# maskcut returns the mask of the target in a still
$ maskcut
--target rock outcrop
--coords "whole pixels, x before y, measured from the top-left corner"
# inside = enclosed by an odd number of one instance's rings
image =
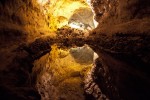
[[[99,26],[95,29],[90,36],[92,40],[86,44],[91,44],[91,48],[99,55],[99,59],[97,59],[94,73],[93,77],[101,89],[101,90],[109,99],[114,100],[118,100],[122,99],[129,100],[133,100],[148,99],[150,98],[148,94],[150,81],[149,75],[148,66],[150,66],[149,60],[150,56],[150,45],[148,44],[150,39],[150,29],[149,24],[150,26],[149,14],[150,10],[149,6],[150,2],[147,0],[123,0],[125,1],[119,0],[95,0],[91,0],[91,5],[95,14],[95,19],[99,22]]]

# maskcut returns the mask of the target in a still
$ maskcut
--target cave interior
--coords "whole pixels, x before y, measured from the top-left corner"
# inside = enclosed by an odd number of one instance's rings
[[[0,0],[0,56],[0,100],[149,100],[150,98],[150,19],[150,0]]]

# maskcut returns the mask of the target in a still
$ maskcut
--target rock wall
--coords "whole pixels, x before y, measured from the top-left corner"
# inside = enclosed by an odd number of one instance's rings
[[[30,42],[34,41],[34,39],[44,34],[48,31],[47,27],[46,22],[42,13],[40,10],[40,6],[36,3],[36,0],[0,0],[0,52],[0,56],[1,54],[0,61],[0,99],[3,100],[39,100],[40,96],[34,87],[34,86],[31,81],[31,75],[30,75],[32,68],[32,63],[33,59],[30,53],[26,52],[22,47],[24,45],[29,43]]]
[[[146,0],[95,0],[91,0],[91,5],[95,13],[95,19],[99,22],[99,26],[95,29],[94,29],[89,38],[90,40],[87,39],[87,44],[91,44],[91,48],[99,55],[99,59],[97,59],[93,77],[95,81],[99,86],[101,90],[109,99],[114,100],[118,100],[122,99],[129,100],[134,100],[149,99],[150,97],[148,94],[150,88],[148,84],[150,84],[150,75],[148,70],[150,65],[149,61],[150,55],[150,47],[149,43],[150,33],[150,22],[149,17],[150,9],[149,7],[150,1]]]
[[[1,13],[0,18],[0,27],[1,35],[5,35],[5,33],[7,38],[7,32],[4,31],[12,31],[12,30],[16,32],[17,31],[20,36],[20,38],[24,38],[23,37],[28,41],[32,41],[34,37],[35,38],[41,35],[42,34],[46,34],[46,32],[48,32],[47,22],[45,17],[44,16],[43,12],[41,12],[40,7],[37,2],[36,0],[1,0],[0,3],[0,9]],[[9,34],[11,35],[15,35],[15,33],[13,32]]]
[[[148,0],[91,0],[90,2],[93,9],[93,11],[95,14],[95,20],[96,20],[101,23],[98,24],[112,24],[110,25],[118,24],[130,21],[133,19],[141,19],[145,17],[149,18],[149,5],[150,1]]]
[[[99,86],[101,90],[109,99],[114,100],[118,100],[122,99],[129,100],[135,100],[146,99],[150,98],[148,94],[149,88],[150,90],[149,84],[150,80],[149,75],[150,77],[148,65],[149,66],[150,65],[149,61],[150,55],[149,49],[150,50],[149,40],[150,36],[144,34],[140,35],[126,34],[113,34],[113,36],[106,35],[102,35],[96,38],[90,38],[96,42],[91,43],[91,39],[87,41],[87,44],[91,44],[91,48],[99,55],[99,59],[96,60],[96,66],[94,69],[92,77]]]
[[[76,45],[81,46],[86,43],[99,55],[99,59],[97,59],[96,64],[92,75],[93,79],[100,89],[102,93],[110,99],[115,100],[125,99],[126,100],[134,100],[149,99],[150,81],[149,67],[150,65],[150,44],[149,46],[150,40],[150,23],[149,14],[150,10],[149,8],[150,0],[92,0],[91,4],[95,13],[95,19],[99,22],[99,26],[91,33],[89,37],[84,38],[84,34],[71,34],[68,32],[64,37],[64,34],[58,34],[58,38],[42,37],[41,36],[49,32],[46,19],[45,18],[40,10],[40,6],[36,2],[35,0],[0,0],[0,13],[1,11],[0,20],[0,55],[1,53],[0,62],[0,98],[3,100],[37,100],[41,99],[37,91],[34,87],[35,80],[31,78],[31,70],[33,66],[32,64],[34,60],[39,58],[44,54],[50,51],[50,45],[57,42],[64,46]],[[41,38],[35,40],[36,37],[40,37]],[[28,45],[29,42],[34,42],[32,43]]]

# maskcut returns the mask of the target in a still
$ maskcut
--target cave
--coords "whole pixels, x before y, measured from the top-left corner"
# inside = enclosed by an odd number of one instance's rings
[[[0,56],[0,100],[150,100],[150,71],[149,69],[150,63],[150,1],[148,0],[0,0]]]
[[[92,81],[93,81],[90,75],[91,75],[91,72],[94,67],[93,65],[96,58],[97,60],[98,56],[89,46],[85,44],[84,46],[80,47],[65,48],[59,48],[58,45],[55,44],[51,46],[52,50],[50,52],[43,56],[39,59],[34,62],[34,65],[32,73],[33,76],[36,77],[36,86],[41,96],[41,99],[44,100],[48,100],[63,99],[67,100],[69,99],[74,100],[78,99],[83,100],[85,99],[85,93],[87,90],[87,94],[90,91],[92,91],[92,89],[86,89],[91,82]],[[98,86],[96,87],[96,83],[95,82],[95,86],[98,91]],[[101,92],[100,89],[99,92]]]

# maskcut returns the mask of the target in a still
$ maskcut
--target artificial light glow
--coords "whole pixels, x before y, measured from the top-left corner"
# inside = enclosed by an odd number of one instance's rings
[[[71,23],[68,25],[72,28],[75,28],[81,30],[92,30],[92,28],[88,26],[87,28],[84,24],[80,23]]]
[[[50,1],[48,0],[37,0],[38,3],[43,6],[44,5]]]
[[[87,3],[86,4],[86,0],[37,0],[38,2],[42,7],[41,7],[43,11],[44,14],[48,20],[49,26],[51,31],[54,32],[59,28],[64,27],[62,26],[68,25],[68,21],[73,14],[75,10],[81,7],[87,8],[88,7],[89,7]],[[78,26],[72,25],[70,26],[74,26],[76,27]],[[80,28],[79,26],[78,28]]]
[[[70,23],[69,25],[70,27],[82,30],[84,29],[79,26],[73,23]]]
[[[76,1],[72,2],[71,1],[69,2],[70,1],[67,2],[63,1],[59,3],[60,2],[58,2],[55,7],[55,11],[53,11],[53,15],[56,16],[63,16],[69,19],[75,10],[81,7],[87,7],[87,5],[85,5],[79,2],[80,1],[76,2],[78,1],[74,2]]]
[[[86,0],[89,5],[91,4],[91,0]]]
[[[94,28],[94,25],[92,21],[91,17],[88,16],[91,16],[90,10],[91,12],[91,10],[86,0],[37,0],[38,3],[42,6],[41,8],[43,12],[43,14],[44,14],[48,24],[47,24],[51,31],[52,32],[58,31],[57,30],[57,29],[62,27],[64,26],[68,26],[68,25],[73,28],[75,28],[81,30],[90,30]],[[77,19],[77,21],[75,20],[71,20],[70,22],[70,18],[74,15],[76,16],[72,18],[75,19],[73,18]],[[79,12],[79,14],[76,12],[77,11]],[[82,11],[79,11],[77,10],[81,10]],[[83,8],[81,9],[78,8]],[[71,21],[71,25],[70,23]],[[83,11],[84,10],[86,11]],[[83,12],[85,13],[82,13]],[[84,20],[85,19],[87,20]],[[95,25],[96,27],[96,24]]]
[[[93,18],[94,25],[95,29],[98,25],[98,22]]]

